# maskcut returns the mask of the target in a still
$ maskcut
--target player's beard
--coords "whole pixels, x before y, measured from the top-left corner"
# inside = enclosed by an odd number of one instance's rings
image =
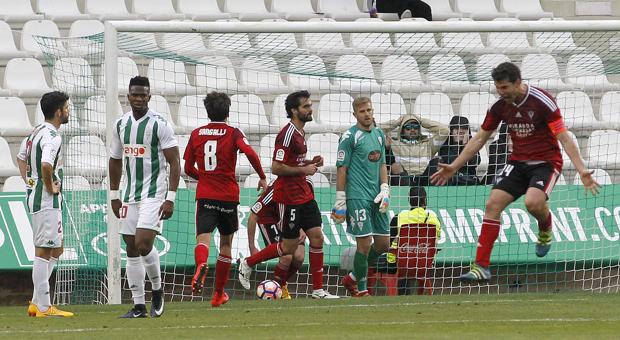
[[[68,115],[61,116],[61,124],[67,124],[69,121],[69,115],[67,114]]]
[[[299,117],[301,121],[305,123],[306,122],[312,121],[313,120],[312,113],[311,113],[304,115],[300,115]]]

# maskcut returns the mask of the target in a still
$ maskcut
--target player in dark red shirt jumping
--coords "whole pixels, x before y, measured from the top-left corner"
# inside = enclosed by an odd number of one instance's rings
[[[522,83],[520,71],[516,65],[508,62],[499,65],[491,72],[497,91],[501,98],[491,105],[479,132],[473,137],[456,160],[449,164],[439,164],[440,170],[430,177],[433,184],[444,185],[450,177],[483,147],[490,136],[502,121],[506,122],[513,142],[513,150],[508,162],[496,180],[487,202],[481,232],[479,237],[475,263],[472,263],[470,271],[459,278],[462,282],[486,282],[492,277],[488,268],[493,245],[499,234],[501,213],[512,202],[525,194],[525,207],[537,219],[539,230],[535,253],[539,257],[545,256],[550,249],[552,238],[552,219],[547,200],[562,169],[562,157],[558,142],[559,140],[579,174],[586,190],[594,194],[599,192],[599,184],[591,178],[592,172],[585,167],[577,146],[568,134],[559,109],[551,96],[543,90]]]
[[[208,268],[207,263],[211,234],[217,226],[220,236],[220,252],[216,263],[215,290],[211,303],[215,308],[228,301],[228,296],[223,290],[228,279],[231,262],[231,248],[234,233],[238,230],[237,206],[239,202],[239,189],[235,176],[235,171],[238,151],[244,153],[260,178],[258,188],[266,189],[267,183],[259,158],[248,142],[242,131],[226,123],[231,103],[229,97],[224,93],[210,92],[203,101],[211,123],[196,129],[192,132],[184,154],[186,174],[199,181],[196,192],[196,235],[197,244],[194,251],[196,267],[196,272],[192,280],[192,289],[195,295],[202,291]]]

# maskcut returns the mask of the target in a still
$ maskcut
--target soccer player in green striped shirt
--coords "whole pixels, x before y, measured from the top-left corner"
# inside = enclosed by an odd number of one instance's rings
[[[152,293],[151,318],[163,315],[164,305],[159,254],[153,244],[157,235],[162,233],[162,220],[172,217],[175,197],[180,175],[180,164],[178,146],[172,127],[159,113],[149,109],[148,104],[150,100],[150,83],[147,77],[136,76],[130,80],[128,98],[131,109],[115,121],[110,146],[110,157],[109,161],[111,209],[120,221],[120,232],[126,245],[127,260],[126,271],[129,286],[132,292],[134,307],[122,318],[140,318],[147,317],[144,288],[145,282],[145,271],[151,281]],[[118,190],[124,165],[126,183],[122,196]]]
[[[51,275],[55,264],[63,251],[62,211],[62,197],[61,190],[62,172],[61,147],[62,141],[59,131],[60,126],[67,123],[69,119],[69,98],[65,93],[54,91],[43,95],[40,102],[45,121],[37,126],[26,140],[22,144],[17,157],[21,175],[26,183],[27,191],[27,203],[32,221],[35,252],[32,277],[34,289],[33,298],[28,309],[28,316],[45,317],[51,316],[72,317],[73,313],[60,310],[51,304],[49,279]]]
[[[332,217],[336,223],[347,222],[347,232],[356,238],[357,247],[354,259],[354,268],[352,272],[343,277],[341,283],[353,297],[361,297],[369,295],[367,288],[367,278],[369,266],[375,268],[378,256],[388,250],[390,233],[387,212],[389,204],[389,190],[387,170],[385,162],[385,136],[383,132],[374,126],[372,102],[366,97],[359,97],[353,101],[353,114],[357,120],[357,124],[353,126],[342,135],[339,144],[336,163],[337,169],[336,198],[335,205],[332,211]]]

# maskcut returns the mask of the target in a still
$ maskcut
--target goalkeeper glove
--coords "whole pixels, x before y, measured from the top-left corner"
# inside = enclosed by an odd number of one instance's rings
[[[346,218],[346,195],[345,191],[336,191],[336,198],[334,206],[331,213],[331,217],[333,221],[337,224],[343,223]]]
[[[380,191],[378,195],[375,197],[374,202],[378,204],[379,204],[379,212],[382,213],[386,213],[389,206],[389,200],[390,192],[389,185],[386,183],[382,183],[380,187]]]

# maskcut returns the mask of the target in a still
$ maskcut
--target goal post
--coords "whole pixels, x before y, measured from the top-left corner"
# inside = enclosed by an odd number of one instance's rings
[[[498,98],[489,73],[499,62],[511,60],[521,67],[524,81],[549,91],[557,103],[586,163],[606,182],[599,197],[585,199],[573,166],[564,153],[564,181],[557,184],[549,200],[554,222],[554,242],[550,253],[543,260],[534,257],[537,223],[520,199],[503,212],[501,231],[490,261],[494,278],[489,285],[464,286],[457,279],[473,260],[490,185],[428,186],[428,209],[437,214],[443,228],[437,240],[434,265],[424,272],[436,294],[508,293],[566,290],[617,292],[620,287],[620,222],[619,179],[620,61],[612,43],[620,36],[620,21],[565,21],[561,20],[476,22],[464,20],[440,22],[401,21],[397,22],[335,22],[323,20],[306,22],[186,22],[106,21],[104,34],[81,38],[39,39],[55,85],[81,89],[71,96],[78,125],[67,128],[67,139],[83,142],[89,149],[81,158],[94,158],[93,143],[106,144],[104,168],[83,175],[98,190],[75,198],[74,206],[107,203],[107,148],[116,116],[130,110],[126,98],[128,79],[138,74],[150,77],[152,98],[149,107],[165,116],[175,130],[182,154],[191,130],[209,122],[202,101],[207,93],[214,90],[229,93],[232,103],[229,123],[244,131],[266,170],[270,168],[275,135],[287,121],[283,99],[294,90],[309,89],[314,106],[313,121],[306,124],[308,155],[323,154],[327,163],[312,180],[323,221],[326,289],[335,294],[347,294],[338,281],[351,264],[355,240],[328,217],[334,200],[337,144],[341,134],[354,123],[351,102],[362,95],[372,98],[377,126],[385,129],[398,162],[411,174],[420,175],[434,155],[402,154],[417,142],[404,137],[396,120],[412,114],[423,123],[422,134],[435,153],[447,142],[450,119],[457,114],[468,118],[473,134],[478,130],[489,105]],[[193,274],[194,224],[194,182],[184,175],[173,215],[156,241],[161,257],[165,291],[176,302],[208,299],[213,283],[219,238],[216,231],[212,238],[206,294],[193,297],[189,283]],[[97,210],[88,220],[76,219],[71,228],[80,236],[86,252],[106,246],[106,252],[91,251],[99,260],[104,252],[105,268],[97,261],[97,276],[107,297],[103,302],[113,304],[130,301],[123,274],[124,253],[116,219],[107,206],[107,214]],[[256,197],[256,176],[242,153],[237,160],[237,178],[241,188],[238,231],[233,245],[233,260],[249,255],[246,221]],[[482,182],[493,160],[505,158],[508,147],[502,143],[501,152],[491,148],[498,135],[480,151],[480,161],[472,166],[477,181]],[[389,217],[409,208],[407,184],[395,182],[393,188]],[[307,296],[311,279],[306,265],[289,283],[294,296]],[[237,269],[233,263],[227,289],[234,298],[255,298],[236,282]],[[276,261],[258,265],[252,280],[253,286],[270,276]],[[374,276],[379,294],[395,292],[388,273]],[[403,248],[407,256],[427,252],[428,246],[421,243]],[[73,282],[68,275],[59,289],[70,290]],[[60,271],[75,267],[68,261],[60,261]],[[265,246],[258,231],[255,237],[258,247]],[[73,163],[73,173],[80,173],[80,163]]]

